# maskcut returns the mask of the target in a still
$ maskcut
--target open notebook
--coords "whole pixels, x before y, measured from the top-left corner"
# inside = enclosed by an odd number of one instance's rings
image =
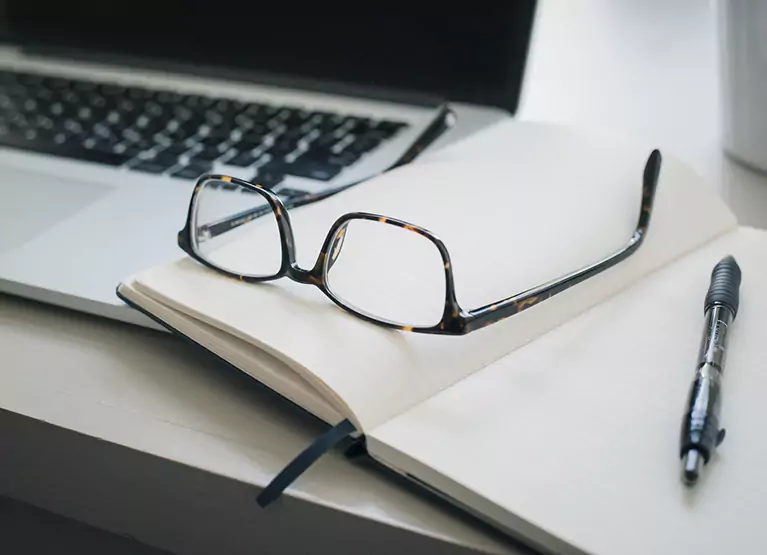
[[[605,272],[507,320],[461,337],[422,335],[385,329],[343,312],[314,287],[283,281],[252,285],[223,277],[187,258],[133,276],[118,287],[121,296],[331,425],[348,418],[364,436],[369,455],[380,463],[415,480],[535,548],[557,553],[634,554],[685,552],[708,553],[767,544],[762,516],[767,510],[767,446],[758,439],[767,415],[767,379],[761,369],[761,320],[767,313],[767,233],[742,227],[705,182],[665,151],[648,239],[634,255]],[[459,302],[467,309],[482,306],[592,263],[624,245],[636,225],[644,164],[653,147],[578,129],[509,121],[332,198],[291,212],[299,265],[310,268],[334,219],[349,211],[373,212],[413,222],[438,234],[451,253]],[[732,253],[742,267],[741,308],[732,330],[722,418],[729,435],[695,491],[684,490],[679,477],[678,436],[702,328],[703,300],[714,263]],[[257,230],[237,241],[237,256],[249,256],[260,237]]]

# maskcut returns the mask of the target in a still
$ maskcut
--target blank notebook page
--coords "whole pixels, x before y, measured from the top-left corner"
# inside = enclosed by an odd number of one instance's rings
[[[451,254],[459,301],[466,310],[493,302],[592,263],[624,246],[634,231],[639,213],[643,168],[651,147],[609,140],[586,132],[555,126],[514,122],[492,130],[493,144],[504,151],[481,163],[456,159],[418,163],[393,172],[321,202],[291,212],[300,267],[313,267],[325,236],[336,219],[347,212],[364,211],[402,219],[432,230],[444,241]],[[427,336],[384,329],[344,313],[314,287],[283,279],[269,284],[254,285],[223,277],[188,259],[137,275],[137,288],[262,347],[277,357],[303,367],[347,402],[364,428],[379,424],[486,365],[649,272],[735,226],[734,217],[696,174],[670,156],[664,157],[654,214],[645,245],[633,256],[607,272],[504,322],[462,337]],[[258,233],[236,244],[241,257],[252,256],[259,239]],[[362,280],[354,286],[364,288],[371,285]],[[349,271],[355,273],[353,256]]]
[[[767,419],[764,318],[767,313],[767,233],[744,227],[721,238],[475,374],[368,434],[370,451],[451,493],[503,524],[521,529],[534,536],[541,529],[576,548],[552,544],[566,553],[645,555],[656,553],[693,553],[697,554],[754,553],[754,548],[767,546],[767,479],[767,444],[764,440]],[[727,254],[734,254],[743,271],[740,310],[731,328],[724,382],[722,422],[728,434],[695,488],[688,491],[680,480],[679,433],[703,328],[703,304],[713,266]]]

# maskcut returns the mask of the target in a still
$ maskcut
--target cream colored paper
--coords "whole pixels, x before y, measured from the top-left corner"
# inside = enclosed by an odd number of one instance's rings
[[[540,124],[509,122],[500,125],[431,160],[408,166],[322,202],[292,212],[299,266],[311,268],[331,224],[345,212],[366,211],[403,219],[430,229],[444,240],[451,253],[459,301],[468,309],[503,298],[602,258],[624,245],[633,231],[638,216],[643,168],[652,146],[612,140],[580,130]],[[283,279],[270,284],[252,285],[225,278],[187,258],[137,275],[133,286],[144,295],[250,343],[291,366],[336,406],[347,404],[350,416],[361,429],[372,429],[488,365],[655,270],[735,226],[734,217],[696,175],[669,155],[665,155],[653,218],[646,243],[636,255],[603,274],[511,319],[463,337],[423,336],[384,329],[344,313],[315,288]],[[248,245],[259,240],[257,232],[238,244],[239,256],[253,255]],[[462,161],[461,147],[468,152]]]
[[[489,519],[557,553],[645,555],[653,553],[694,553],[698,555],[759,552],[767,543],[767,483],[762,476],[767,466],[767,445],[763,440],[767,420],[764,317],[767,313],[767,232],[744,228],[728,234],[374,430],[368,432],[368,448],[375,457],[440,489]],[[740,310],[729,332],[729,348],[724,380],[722,424],[728,431],[725,439],[694,491],[685,489],[680,480],[679,433],[703,326],[703,303],[713,265],[729,253],[735,256],[743,271]]]
[[[120,292],[127,298],[160,319],[185,336],[192,338],[198,343],[236,367],[249,374],[271,389],[328,423],[335,424],[343,419],[341,415],[349,411],[341,401],[333,407],[334,400],[331,395],[323,396],[313,384],[308,383],[300,373],[295,372],[284,362],[271,356],[267,352],[199,320],[186,315],[182,312],[174,310],[152,298],[143,294],[135,288],[133,282],[129,281],[121,285]]]

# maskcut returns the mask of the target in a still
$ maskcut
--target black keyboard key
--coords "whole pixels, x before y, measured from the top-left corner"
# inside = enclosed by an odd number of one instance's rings
[[[315,123],[317,128],[324,133],[329,133],[335,131],[344,121],[344,117],[336,114],[320,113],[320,119],[315,118]]]
[[[123,128],[126,126],[126,122],[123,116],[120,112],[115,109],[109,111],[106,115],[105,119],[105,123],[112,126],[116,128]]]
[[[134,101],[127,98],[120,98],[116,105],[116,110],[127,116],[129,115],[134,116],[138,115],[141,111],[139,105]]]
[[[97,84],[91,81],[82,80],[84,81],[73,81],[73,88],[76,90],[86,92],[92,91],[96,89]]]
[[[359,154],[355,152],[347,151],[343,151],[338,154],[333,154],[327,158],[328,164],[344,167],[351,165],[359,159]]]
[[[172,173],[171,172],[171,176],[179,178],[188,179],[196,179],[203,174],[208,173],[211,169],[210,165],[192,164],[184,167]]]
[[[228,126],[225,122],[218,125],[212,125],[211,126],[209,122],[206,126],[208,131],[207,132],[206,137],[210,138],[217,139],[221,141],[229,140],[232,132],[232,128]]]
[[[172,164],[170,165],[163,163],[158,162],[152,159],[150,160],[144,161],[131,167],[132,170],[136,170],[145,172],[150,173],[162,173],[168,169]]]
[[[164,148],[161,152],[167,155],[173,155],[178,156],[188,151],[191,147],[182,142],[178,143],[174,143]]]
[[[176,92],[170,91],[158,91],[155,96],[157,102],[167,105],[171,105],[180,103],[185,97],[181,94]]]
[[[119,166],[131,159],[124,154],[99,150],[87,149],[82,146],[70,143],[60,144],[50,141],[29,140],[20,134],[12,133],[0,134],[0,146],[5,146],[13,148],[18,148],[39,153],[69,158],[115,166]]]
[[[141,135],[137,136],[133,134],[128,135],[124,133],[123,138],[124,141],[131,144],[135,148],[142,150],[147,150],[155,146],[154,142],[144,138]]]
[[[172,113],[174,117],[180,121],[186,121],[192,118],[195,114],[189,107],[179,104],[172,108]]]
[[[261,146],[261,141],[254,141],[246,140],[242,139],[231,146],[239,153],[248,153]]]
[[[196,111],[203,109],[209,108],[213,103],[213,99],[211,98],[198,95],[187,95],[184,101],[185,105],[192,109]]]
[[[383,133],[386,138],[390,137],[398,131],[403,128],[407,127],[407,124],[401,122],[397,122],[385,120],[378,122],[373,128]]]
[[[213,109],[214,109],[226,117],[230,119],[240,112],[246,107],[245,103],[236,100],[224,99],[218,99],[213,105]]]
[[[165,151],[158,151],[147,160],[160,164],[165,164],[169,167],[176,164],[178,161],[179,155],[177,154],[169,153]]]
[[[329,150],[331,147],[339,142],[339,138],[333,134],[329,133],[319,137],[319,138],[311,144],[313,148],[324,149],[322,148]]]
[[[283,181],[285,176],[285,165],[280,162],[270,162],[259,168],[257,174],[251,181],[259,184],[266,188],[271,188],[277,185]]]
[[[43,80],[43,76],[36,74],[17,74],[17,82],[26,85],[36,85],[41,84]]]
[[[116,97],[124,94],[126,89],[122,86],[113,84],[103,84],[99,85],[97,89],[102,95]]]
[[[312,143],[307,151],[301,156],[301,160],[307,160],[317,162],[326,162],[329,164],[345,167],[354,163],[359,159],[361,154],[357,152],[346,150],[342,150],[336,154],[330,147],[326,147],[318,146],[316,143]]]
[[[286,140],[293,140],[297,141],[302,138],[307,134],[301,127],[289,127],[280,137],[281,139]]]
[[[299,128],[311,118],[313,114],[308,111],[300,109],[284,109],[276,115],[290,128],[294,127]]]
[[[151,117],[162,117],[165,113],[165,109],[162,104],[156,101],[151,100],[144,103],[144,113]]]
[[[212,162],[222,156],[222,152],[218,148],[214,147],[207,147],[202,150],[192,155],[193,159],[193,162]]]
[[[247,152],[234,156],[233,158],[225,162],[228,165],[243,167],[248,167],[254,164],[258,158],[255,156]]]
[[[246,132],[251,129],[258,125],[263,125],[258,123],[246,114],[237,114],[234,119],[234,123],[237,128],[244,132]]]
[[[87,147],[95,150],[99,150],[108,152],[112,152],[114,148],[118,143],[116,139],[112,138],[102,138],[92,139],[92,138],[85,141],[83,145]]]
[[[380,144],[381,140],[377,136],[363,135],[365,136],[358,137],[343,150],[363,154],[375,148]]]
[[[86,103],[95,108],[102,108],[106,107],[108,103],[106,98],[97,92],[86,94],[85,99]]]
[[[288,199],[303,196],[309,193],[306,191],[285,187],[276,192],[281,198]]]
[[[209,135],[199,140],[199,144],[201,144],[206,147],[214,147],[220,149],[221,145],[228,140],[229,140],[229,136],[225,136]]]
[[[44,77],[42,81],[42,86],[46,88],[51,90],[55,90],[63,88],[67,84],[66,80],[60,78],[50,77]],[[3,71],[4,77],[0,78],[5,83],[5,79],[8,74]]]
[[[284,156],[291,153],[297,149],[298,143],[298,139],[283,139],[281,138],[266,151],[271,154],[275,157],[279,157]]]
[[[349,117],[344,121],[343,126],[348,133],[352,133],[357,135],[361,135],[367,133],[371,128],[371,120],[364,118]]]
[[[274,118],[274,111],[268,111],[264,109],[260,109],[260,110],[254,113],[247,113],[248,117],[252,119],[255,124],[260,125],[265,125]]]
[[[194,118],[183,122],[179,121],[170,135],[177,138],[177,140],[181,140],[181,137],[188,138],[198,134],[201,123],[198,119]]]
[[[127,157],[131,159],[135,157],[143,151],[129,143],[123,142],[119,143],[113,147],[113,152],[120,153]]]
[[[267,135],[269,134],[270,130],[261,125],[257,125],[252,128],[242,133],[241,140],[242,141],[260,144]]]
[[[300,157],[296,162],[286,167],[286,173],[293,176],[307,178],[322,181],[328,181],[337,175],[341,171],[342,167],[325,163],[314,162],[310,161],[302,161]]]
[[[152,98],[153,94],[152,91],[145,89],[137,87],[132,87],[127,89],[127,95],[130,99],[137,100],[146,100]]]

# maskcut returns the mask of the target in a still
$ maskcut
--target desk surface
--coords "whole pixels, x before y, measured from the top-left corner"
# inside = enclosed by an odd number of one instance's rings
[[[248,379],[200,356],[178,340],[166,335],[0,296],[0,352],[4,353],[0,380],[0,408],[166,459],[171,459],[246,484],[264,484],[321,429],[258,388]],[[519,116],[524,119],[554,121],[605,128],[618,132],[649,137],[690,164],[719,189],[743,224],[767,227],[767,179],[733,163],[723,155],[719,143],[719,102],[714,5],[694,0],[670,2],[659,0],[565,2],[541,1]],[[450,512],[368,470],[353,465],[331,453],[295,484],[291,497],[433,538],[448,546],[463,546],[490,552],[515,551],[514,547]]]
[[[125,447],[254,486],[246,490],[254,527],[272,512],[281,513],[280,500],[264,511],[255,504],[255,494],[325,428],[317,422],[264,389],[249,377],[216,361],[174,336],[0,295],[0,352],[4,353],[0,379],[0,408]],[[389,477],[349,462],[338,452],[328,453],[289,489],[289,496],[360,517],[436,538],[444,542],[492,552],[509,552],[514,550],[476,525],[460,520],[442,506],[412,493]],[[24,489],[46,481],[56,490],[57,460],[44,472],[28,471],[29,482],[15,469],[4,468],[5,478],[0,478],[0,492],[27,501]],[[13,457],[14,445],[6,445],[5,461]],[[13,483],[5,483],[10,472],[17,477]],[[147,543],[157,545],[151,538],[140,538]]]

